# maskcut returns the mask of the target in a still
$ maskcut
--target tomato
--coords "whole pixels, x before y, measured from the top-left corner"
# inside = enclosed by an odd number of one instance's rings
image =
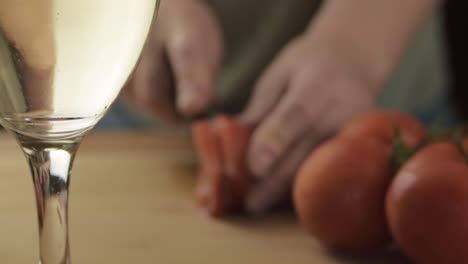
[[[384,203],[386,192],[391,180],[390,165],[391,149],[389,145],[373,138],[368,139],[339,137],[326,143],[312,154],[301,167],[294,185],[294,201],[299,219],[304,228],[312,235],[329,247],[347,250],[367,250],[385,245],[390,239],[386,221]]]
[[[223,198],[221,190],[222,180],[222,170],[221,149],[219,140],[208,121],[198,121],[193,125],[192,130],[193,137],[195,148],[199,161],[199,167],[197,177],[197,183],[195,189],[195,195],[197,199],[198,206],[206,211],[210,216],[220,216],[225,212],[227,203]]]
[[[296,210],[300,221],[307,231],[328,246],[340,249],[361,251],[368,250],[382,246],[388,243],[390,239],[385,212],[385,199],[388,188],[392,179],[395,162],[394,148],[396,137],[395,130],[399,131],[404,147],[414,148],[425,138],[425,127],[413,118],[403,113],[387,110],[381,110],[359,116],[347,123],[336,136],[321,146],[306,159],[299,171],[296,178],[293,191]]]
[[[415,263],[426,264],[453,264],[468,263],[468,165],[461,152],[453,143],[433,143],[426,147],[409,160],[401,169],[390,187],[386,203],[386,208],[392,234],[400,247]]]
[[[416,147],[421,141],[421,139],[425,137],[426,130],[422,124],[412,117],[404,113],[392,110],[378,110],[361,115],[353,119],[343,127],[340,133],[341,136],[358,137],[376,137],[388,144],[393,144],[395,137],[395,131],[399,132],[405,145],[411,148]]]
[[[200,167],[197,178],[196,196],[199,206],[207,211],[208,214],[214,217],[220,217],[234,212],[242,207],[244,199],[250,186],[250,174],[247,169],[245,159],[245,155],[250,134],[250,130],[242,126],[231,117],[221,115],[216,117],[213,121],[199,121],[194,124],[192,129],[195,146],[199,159]]]
[[[246,153],[251,133],[250,129],[242,125],[234,119],[224,115],[219,115],[214,122],[214,128],[220,139],[223,158],[223,172],[226,178],[232,197],[234,207],[238,207],[242,205],[251,183],[251,176],[247,168]]]

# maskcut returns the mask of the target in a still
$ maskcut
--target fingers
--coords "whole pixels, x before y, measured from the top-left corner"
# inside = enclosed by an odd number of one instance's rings
[[[191,117],[205,114],[215,97],[214,89],[216,76],[222,55],[222,42],[221,31],[215,17],[209,8],[201,1],[174,1],[162,3],[159,17],[143,54],[142,59],[136,71],[128,85],[130,89],[126,89],[125,94],[146,110],[160,118],[171,121],[175,121],[184,117]]]
[[[309,75],[298,73],[292,80],[285,96],[260,125],[256,129],[252,137],[248,153],[248,164],[250,169],[259,182],[248,195],[245,206],[248,212],[255,214],[266,212],[284,198],[290,188],[295,174],[298,167],[313,147],[337,130],[346,121],[353,116],[364,111],[371,109],[373,105],[373,96],[364,92],[360,83],[348,78],[332,77],[323,78],[309,71]]]
[[[267,178],[261,181],[251,189],[245,201],[245,207],[247,212],[252,215],[256,215],[264,213],[270,210],[281,201],[286,198],[290,190],[297,171],[302,162],[311,151],[320,141],[318,137],[308,137],[297,143],[291,153],[279,162],[275,169],[271,171],[271,175]]]
[[[240,121],[248,125],[255,126],[272,110],[286,90],[292,70],[292,66],[287,61],[287,56],[280,56],[278,60],[275,62],[266,70],[264,75],[260,78],[255,86],[251,99],[246,108],[240,117]]]
[[[305,87],[305,83],[291,83],[288,92],[280,102],[256,129],[253,135],[248,152],[248,165],[254,177],[259,178],[266,177],[275,164],[291,149],[294,144],[304,136],[304,134],[313,130],[312,124],[316,124],[318,120],[327,109],[327,102],[325,97],[323,100],[314,100],[315,104],[310,104],[310,99],[304,91],[307,89],[319,89],[319,87]]]
[[[162,120],[162,121],[171,122],[176,121],[180,118],[176,111],[174,104],[174,98],[172,82],[172,77],[167,60],[164,55],[162,48],[153,46],[147,48],[135,72],[125,88],[124,93],[125,98],[134,102],[136,106]]]
[[[170,36],[167,46],[167,52],[176,82],[176,102],[177,110],[184,116],[189,117],[201,113],[212,104],[214,97],[216,75],[218,70],[222,54],[221,33],[216,23],[203,23],[204,27],[190,27],[178,30],[174,30],[174,34]]]

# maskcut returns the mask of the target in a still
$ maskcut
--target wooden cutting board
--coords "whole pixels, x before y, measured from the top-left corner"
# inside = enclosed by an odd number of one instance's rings
[[[362,257],[339,256],[326,251],[320,245],[301,230],[292,213],[279,212],[257,219],[247,219],[239,218],[222,221],[208,219],[195,208],[192,195],[196,162],[187,133],[174,131],[154,131],[137,133],[99,133],[88,136],[82,146],[76,160],[72,180],[70,214],[72,257],[74,263],[95,264],[158,264],[200,264],[219,263],[228,264],[253,263],[283,264],[287,263],[302,264],[339,264],[343,263],[382,264],[405,263],[399,254],[385,253]],[[0,139],[0,263],[12,264],[21,263],[37,263],[37,228],[32,185],[24,157],[12,137],[1,134]]]

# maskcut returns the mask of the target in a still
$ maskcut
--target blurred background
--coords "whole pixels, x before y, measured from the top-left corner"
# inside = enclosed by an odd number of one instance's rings
[[[468,36],[463,31],[463,26],[468,22],[468,18],[465,14],[465,12],[468,8],[468,3],[465,1],[446,1],[444,10],[445,14],[445,24],[449,58],[451,74],[452,74],[452,81],[450,84],[449,88],[453,93],[453,95],[456,99],[457,108],[460,112],[461,116],[465,121],[468,117],[468,104],[465,102],[468,97],[468,48]]]
[[[388,88],[384,89],[379,98],[379,106],[395,108],[413,115],[427,124],[435,122],[448,124],[468,119],[468,104],[464,103],[468,95],[468,49],[468,38],[463,28],[468,19],[464,12],[468,7],[467,1],[446,1],[441,10],[430,19],[416,37],[400,64],[387,84]],[[161,124],[153,117],[137,109],[131,104],[118,100],[112,109],[99,124],[97,130],[156,129],[166,125]],[[216,111],[232,113],[238,113],[245,105],[248,94],[234,95],[228,91],[223,91],[223,82],[238,83],[243,86],[248,85],[252,86],[253,82],[242,83],[241,79],[246,77],[240,75],[237,81],[235,76],[224,76],[217,87],[218,91]],[[441,89],[449,93],[449,97],[433,105],[432,112],[428,113],[427,109],[421,110],[418,105],[427,97],[436,98]],[[247,60],[244,66],[248,68],[249,61]],[[224,72],[220,75],[230,75]],[[445,97],[442,93],[439,99]],[[436,89],[426,88],[432,86]],[[240,87],[239,89],[249,89]],[[428,93],[432,93],[429,97]]]

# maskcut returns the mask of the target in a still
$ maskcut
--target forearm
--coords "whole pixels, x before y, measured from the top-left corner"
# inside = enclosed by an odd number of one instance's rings
[[[324,4],[320,13],[314,20],[309,29],[309,35],[316,40],[329,45],[334,45],[341,49],[363,66],[369,81],[373,83],[375,87],[380,87],[389,76],[415,34],[425,21],[439,5],[442,0],[413,0],[409,1],[397,0],[356,0],[352,1],[346,0],[327,0]]]

